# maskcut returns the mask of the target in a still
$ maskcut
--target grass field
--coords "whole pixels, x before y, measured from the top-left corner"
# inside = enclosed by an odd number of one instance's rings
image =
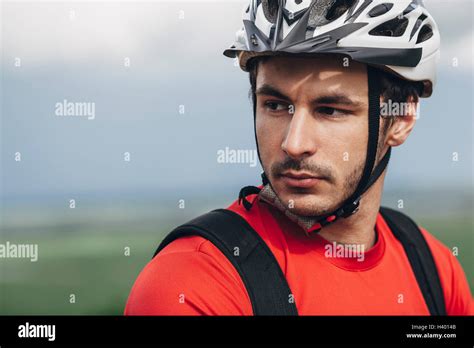
[[[63,231],[59,225],[49,233],[3,234],[3,239],[18,243],[38,243],[41,255],[36,263],[26,259],[4,259],[0,261],[0,280],[1,314],[102,314],[107,315],[122,314],[128,294],[135,279],[142,268],[150,259],[158,243],[177,221],[172,220],[165,224],[154,221],[142,224],[121,224],[113,226],[90,225],[65,226]],[[418,222],[430,231],[449,247],[457,246],[459,250],[459,259],[473,288],[473,266],[474,262],[472,250],[472,217],[467,216],[446,219],[422,219]],[[75,303],[69,303],[70,293],[75,295]],[[125,256],[125,247],[130,247],[130,256]]]
[[[162,238],[165,230],[160,233],[150,227],[131,233],[132,226],[123,226],[111,232],[78,229],[72,234],[51,233],[39,235],[35,237],[30,235],[15,239],[16,243],[38,244],[40,256],[36,263],[26,259],[6,259],[2,261],[2,313],[7,314],[121,314],[129,291],[137,275],[153,254],[154,248]],[[70,294],[75,294],[75,303],[70,304]],[[125,256],[125,247],[130,247],[130,256]]]

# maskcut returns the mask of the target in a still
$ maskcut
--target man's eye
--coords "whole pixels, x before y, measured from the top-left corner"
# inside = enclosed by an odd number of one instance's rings
[[[344,111],[330,107],[320,107],[315,110],[318,112],[318,113],[333,117],[338,117],[343,116],[347,114],[348,113]]]
[[[286,110],[288,109],[288,105],[283,103],[271,101],[269,101],[264,104],[266,108],[272,111],[279,111]]]

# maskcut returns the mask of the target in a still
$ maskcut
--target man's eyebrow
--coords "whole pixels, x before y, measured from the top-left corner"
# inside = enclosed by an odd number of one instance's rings
[[[362,103],[354,100],[343,94],[332,94],[318,97],[313,100],[311,104],[323,104],[334,105],[334,104],[351,106],[358,107],[362,105]],[[292,102],[290,98],[276,88],[268,84],[264,84],[258,88],[257,87],[256,94],[259,95],[266,95],[275,97],[284,100]]]
[[[349,106],[358,107],[362,105],[362,103],[354,100],[345,95],[341,94],[335,94],[333,95],[322,96],[313,100],[313,104],[334,104],[345,105]]]
[[[291,99],[276,88],[272,86],[267,84],[263,84],[263,85],[256,89],[256,95],[266,95],[271,96],[288,101],[291,101]]]

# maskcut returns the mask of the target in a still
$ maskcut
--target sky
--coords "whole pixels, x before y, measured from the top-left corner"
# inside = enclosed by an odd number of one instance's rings
[[[250,150],[255,148],[248,79],[222,52],[233,42],[236,32],[241,26],[241,13],[246,1],[220,1],[106,1],[98,3],[88,1],[54,2],[3,1],[1,8],[1,142],[2,192],[4,200],[26,197],[99,192],[149,194],[184,194],[188,192],[207,195],[209,191],[236,192],[241,186],[259,184],[260,167],[247,164],[219,164],[216,154],[224,148]],[[473,51],[472,2],[468,0],[425,0],[426,5],[439,25],[442,42],[438,81],[433,97],[422,101],[420,118],[408,141],[393,152],[385,187],[394,190],[453,188],[472,191],[473,75]],[[57,104],[65,101],[94,104],[94,118],[57,116]],[[458,162],[452,160],[453,152],[458,153]],[[129,153],[130,161],[124,161],[125,153]],[[22,161],[14,161],[19,152]]]

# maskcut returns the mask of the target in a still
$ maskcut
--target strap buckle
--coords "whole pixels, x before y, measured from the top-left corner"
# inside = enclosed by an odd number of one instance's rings
[[[340,214],[337,214],[340,216],[346,218],[358,212],[360,207],[360,198],[357,199],[357,200],[343,207]]]

